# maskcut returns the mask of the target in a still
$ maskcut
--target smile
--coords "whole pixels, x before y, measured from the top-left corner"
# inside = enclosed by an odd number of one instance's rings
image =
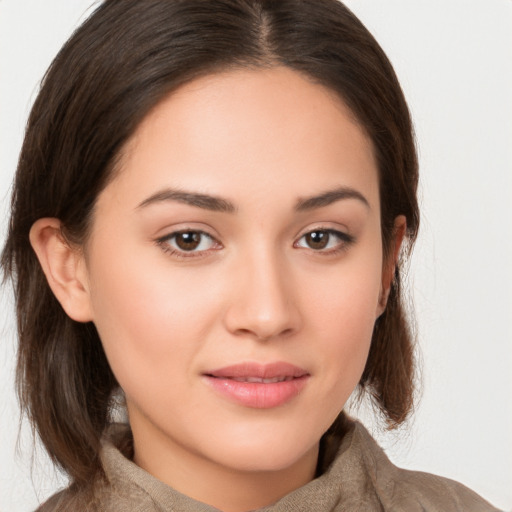
[[[268,378],[252,377],[237,377],[231,378],[238,382],[261,383],[266,383],[264,384],[291,381],[295,377],[287,376],[281,377]]]
[[[245,407],[264,409],[268,409],[280,406],[289,402],[303,390],[310,376],[307,371],[289,363],[279,362],[263,365],[256,363],[243,363],[214,370],[203,374],[204,381],[216,392],[230,401]]]

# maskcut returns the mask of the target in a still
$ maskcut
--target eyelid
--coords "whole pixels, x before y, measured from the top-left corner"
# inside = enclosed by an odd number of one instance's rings
[[[330,232],[334,234],[338,234],[344,238],[354,238],[354,236],[349,233],[349,228],[344,225],[337,223],[333,226],[333,223],[329,222],[319,222],[318,224],[316,223],[311,224],[305,228],[300,231],[296,238],[298,239],[312,232],[317,231],[321,231]]]

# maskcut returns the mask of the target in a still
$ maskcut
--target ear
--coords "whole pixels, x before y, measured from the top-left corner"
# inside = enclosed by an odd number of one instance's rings
[[[407,225],[405,215],[400,215],[395,218],[394,224],[392,246],[392,252],[385,260],[383,265],[381,287],[380,297],[377,309],[377,317],[383,313],[386,307],[390,292],[391,286],[395,272],[396,267],[400,253],[401,246],[405,236]]]
[[[68,243],[62,233],[61,222],[55,218],[41,218],[34,223],[30,231],[30,242],[36,254],[51,289],[69,317],[78,322],[87,322],[92,320],[86,269],[83,255],[79,248],[73,247]]]

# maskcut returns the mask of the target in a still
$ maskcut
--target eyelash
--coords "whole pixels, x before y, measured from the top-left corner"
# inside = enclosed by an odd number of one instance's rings
[[[297,248],[309,249],[318,254],[325,256],[335,255],[344,251],[355,242],[355,238],[347,233],[335,229],[318,227],[303,234],[293,245]],[[320,249],[316,250],[311,247],[299,247],[299,242],[307,236],[314,233],[321,233],[329,236],[328,243],[329,243],[332,236],[336,237],[339,241],[336,246],[328,249]]]
[[[180,259],[193,258],[201,258],[207,256],[212,250],[216,251],[222,248],[221,244],[211,235],[205,231],[192,229],[189,230],[185,229],[168,234],[156,240],[156,244],[165,252],[172,256]],[[339,254],[355,242],[355,238],[349,234],[330,228],[324,228],[321,227],[311,230],[301,235],[298,240],[294,242],[293,247],[301,249],[307,249],[311,250],[315,253],[327,256]],[[170,246],[170,241],[175,240],[176,237],[185,234],[193,234],[210,239],[215,247],[197,251],[193,250],[189,251],[183,250]],[[305,247],[299,246],[299,242],[308,235],[312,235],[314,233],[321,233],[329,236],[328,243],[330,242],[330,237],[334,236],[339,239],[339,243],[335,247],[327,249],[315,249],[311,247]],[[203,241],[199,241],[199,246],[202,242]]]

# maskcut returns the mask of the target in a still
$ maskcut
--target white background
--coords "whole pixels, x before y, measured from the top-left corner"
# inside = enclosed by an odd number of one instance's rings
[[[394,64],[410,104],[416,126],[421,166],[421,203],[423,212],[421,234],[414,254],[409,281],[415,302],[422,367],[423,390],[413,422],[396,434],[377,432],[368,414],[366,421],[395,462],[405,467],[437,473],[463,482],[504,510],[512,510],[512,72],[512,0],[346,0],[348,4],[374,34]],[[39,81],[54,55],[90,6],[92,0],[0,0],[0,205],[2,240],[5,229],[9,188],[21,143],[24,124]],[[4,512],[30,511],[62,483],[39,447],[34,458],[28,428],[23,427],[17,454],[18,409],[13,389],[15,336],[11,297],[5,291],[0,306],[0,510]]]

